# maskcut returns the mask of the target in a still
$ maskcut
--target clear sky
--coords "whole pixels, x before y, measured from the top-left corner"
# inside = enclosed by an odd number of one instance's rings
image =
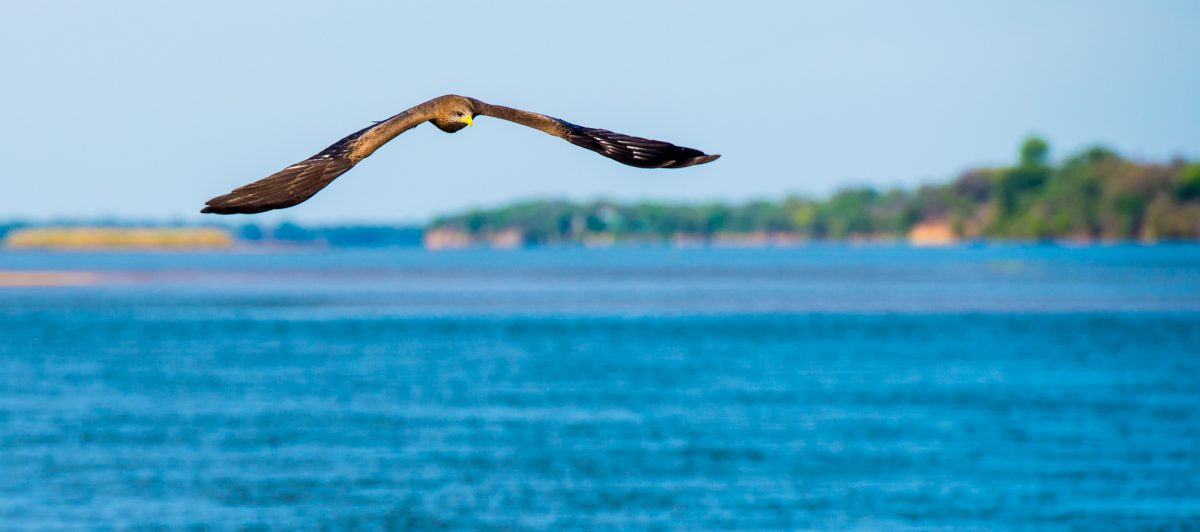
[[[197,220],[204,200],[305,158],[348,133],[436,95],[452,92],[557,116],[575,123],[660,139],[725,155],[713,164],[681,170],[643,170],[626,167],[533,130],[488,118],[453,136],[424,125],[393,141],[310,201],[260,221],[417,221],[438,213],[532,197],[696,200],[774,197],[787,193],[822,195],[851,184],[904,185],[947,180],[969,166],[1010,161],[1021,138],[1035,132],[1051,140],[1056,156],[1097,142],[1138,158],[1200,157],[1200,1],[1048,1],[660,2],[607,0],[603,2],[0,2],[0,219],[76,219]]]

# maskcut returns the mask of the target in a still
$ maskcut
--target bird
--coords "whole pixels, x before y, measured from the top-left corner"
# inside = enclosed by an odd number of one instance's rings
[[[616,133],[608,130],[581,126],[550,116],[514,108],[490,104],[473,98],[452,94],[448,94],[427,101],[351,134],[312,156],[264,178],[208,200],[200,212],[219,214],[251,214],[291,207],[307,200],[395,137],[427,121],[443,132],[454,133],[473,125],[475,117],[488,116],[509,121],[539,130],[624,164],[640,168],[681,168],[712,162],[721,156],[666,142]]]

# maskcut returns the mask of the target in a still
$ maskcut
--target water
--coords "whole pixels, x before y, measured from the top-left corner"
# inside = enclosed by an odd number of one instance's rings
[[[116,254],[0,253],[0,270],[95,271],[95,285],[0,289],[0,528],[550,528],[951,529],[1200,527],[1200,246],[911,248],[818,246],[785,250],[640,249],[425,252],[407,250]]]

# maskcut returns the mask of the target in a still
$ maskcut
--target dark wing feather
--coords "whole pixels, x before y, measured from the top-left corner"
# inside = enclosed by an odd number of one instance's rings
[[[314,157],[288,167],[270,176],[250,184],[238,188],[227,194],[208,200],[201,212],[220,214],[251,214],[290,207],[307,200],[339,176],[355,166],[351,160],[343,158],[326,158]]]
[[[260,180],[240,187],[227,194],[213,198],[207,201],[201,213],[230,214],[251,214],[290,207],[305,201],[355,165],[357,161],[348,157],[354,142],[366,132],[377,126],[373,125],[344,138],[316,155]]]
[[[564,138],[573,144],[590,150],[627,165],[643,168],[681,168],[710,162],[721,156],[716,154],[710,155],[696,149],[679,146],[666,142],[626,135],[602,129],[584,127],[559,120],[566,131]]]
[[[480,114],[499,118],[530,127],[564,139],[571,143],[627,165],[644,168],[681,168],[711,162],[721,156],[716,154],[706,154],[702,151],[655,140],[626,135],[602,129],[580,126],[554,117],[510,107],[489,104],[475,100],[475,104]]]
[[[201,212],[221,214],[249,214],[290,207],[305,201],[389,141],[404,132],[430,119],[432,110],[439,99],[435,99],[420,104],[387,119],[352,133],[313,156],[256,182],[240,187],[227,194],[209,200]]]

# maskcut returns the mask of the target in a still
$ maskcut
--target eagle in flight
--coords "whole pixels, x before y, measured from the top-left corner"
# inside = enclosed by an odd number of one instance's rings
[[[201,212],[220,214],[250,214],[290,207],[305,201],[389,141],[404,132],[428,121],[444,132],[453,133],[471,125],[476,116],[491,116],[534,128],[627,165],[642,168],[680,168],[711,162],[721,156],[665,142],[626,135],[602,129],[585,127],[545,115],[503,106],[489,104],[472,98],[455,95],[445,95],[420,104],[389,118],[351,134],[311,157],[255,182],[237,188],[231,192],[208,200]]]

